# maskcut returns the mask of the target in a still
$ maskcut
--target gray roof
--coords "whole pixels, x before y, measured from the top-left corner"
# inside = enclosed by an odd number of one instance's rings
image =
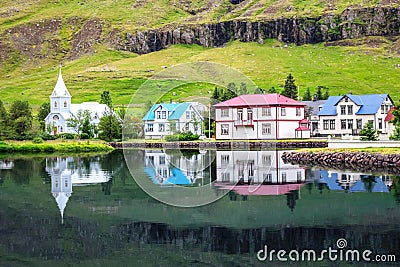
[[[318,115],[319,110],[321,109],[326,102],[328,100],[317,100],[315,101],[302,101],[303,103],[312,108],[311,116],[312,115]]]

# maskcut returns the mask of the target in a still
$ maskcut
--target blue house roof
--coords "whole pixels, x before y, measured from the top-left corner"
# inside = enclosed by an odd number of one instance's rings
[[[382,104],[389,95],[387,94],[382,94],[360,95],[356,95],[348,94],[344,96],[333,96],[329,97],[327,101],[322,108],[318,115],[322,116],[327,115],[337,115],[337,105],[339,101],[343,98],[347,96],[350,100],[360,107],[355,113],[357,115],[376,114]]]
[[[192,183],[189,179],[180,169],[176,168],[171,168],[171,173],[172,175],[167,178],[161,185],[191,185]],[[144,167],[144,171],[154,184],[160,184],[160,183],[156,178],[157,174],[155,169],[150,167]]]
[[[160,106],[161,106],[169,112],[171,112],[168,118],[170,120],[179,120],[179,118],[183,115],[186,110],[191,104],[186,102],[184,103],[168,103],[154,104],[151,108],[142,119],[144,121],[151,121],[155,119],[155,113],[154,111]]]

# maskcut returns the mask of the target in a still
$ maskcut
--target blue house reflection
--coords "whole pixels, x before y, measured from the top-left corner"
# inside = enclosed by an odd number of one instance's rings
[[[389,192],[389,188],[392,183],[390,176],[384,175],[378,176],[370,174],[351,172],[344,172],[328,170],[314,170],[319,177],[317,180],[318,183],[325,184],[329,190],[340,190],[348,192]]]

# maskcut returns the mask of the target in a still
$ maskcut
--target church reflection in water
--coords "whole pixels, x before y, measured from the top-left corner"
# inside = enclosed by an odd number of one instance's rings
[[[101,169],[100,160],[95,157],[90,158],[90,160],[79,160],[79,158],[67,157],[55,157],[53,158],[46,158],[46,171],[51,177],[51,192],[59,207],[62,223],[64,216],[64,211],[73,191],[73,187],[78,186],[83,186],[97,184],[106,184],[106,193],[110,188],[112,173]]]

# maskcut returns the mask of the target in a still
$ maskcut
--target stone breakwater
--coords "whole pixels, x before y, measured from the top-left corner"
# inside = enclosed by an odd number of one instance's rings
[[[373,172],[382,172],[394,174],[400,174],[400,154],[386,154],[388,155],[359,152],[286,152],[282,154],[282,159],[285,163],[300,164],[315,165],[323,167],[339,169],[352,169],[360,171]]]
[[[236,141],[232,142],[228,141],[223,141],[211,142],[203,141],[201,142],[114,142],[109,144],[113,147],[117,149],[130,148],[140,148],[144,149],[148,148],[159,149],[167,148],[190,149],[277,149],[275,148],[282,149],[307,148],[318,148],[327,147],[327,142],[314,142],[310,141],[298,142],[270,142],[262,141],[256,142]]]

